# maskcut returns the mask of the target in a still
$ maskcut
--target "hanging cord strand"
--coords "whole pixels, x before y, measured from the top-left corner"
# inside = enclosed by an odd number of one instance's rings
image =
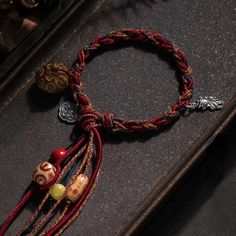
[[[70,181],[68,185],[67,186],[67,190],[71,187],[74,182],[74,181],[79,175],[85,171],[88,163],[89,163],[92,157],[93,153],[93,148],[94,132],[92,131],[90,131],[90,137],[89,142],[87,148],[87,150],[82,162],[79,167],[79,168],[73,176]],[[60,215],[56,221],[52,226],[50,226],[48,230],[54,227],[64,216],[66,212],[64,210],[63,212],[63,216]],[[67,201],[67,203],[65,207],[68,211],[70,205],[72,205],[70,201]],[[41,234],[43,235],[46,233],[44,232]],[[85,170],[83,170],[84,168]]]
[[[32,183],[29,188],[29,189],[26,194],[25,194],[17,205],[9,215],[8,217],[1,227],[0,232],[0,236],[3,236],[9,227],[15,219],[17,216],[22,210],[26,203],[27,203],[34,193],[36,191],[37,187],[35,183]]]
[[[99,169],[98,175],[97,173],[96,179],[90,191],[89,192],[89,193],[78,210],[75,213],[67,222],[55,235],[56,236],[60,236],[66,229],[67,228],[73,223],[80,214],[85,206],[86,206],[87,201],[88,201],[92,194],[97,184],[99,176],[100,171]],[[91,155],[87,162],[85,169],[85,172],[89,171],[88,170],[88,164],[91,164],[92,155]],[[60,221],[58,220],[54,226]],[[63,217],[59,218],[62,219],[62,218]]]
[[[89,180],[89,182],[86,188],[81,197],[72,209],[52,228],[48,231],[46,233],[44,236],[52,236],[56,234],[69,220],[80,208],[85,202],[87,197],[90,193],[93,187],[95,182],[96,182],[97,176],[99,172],[100,167],[102,158],[102,144],[100,135],[96,128],[93,129],[95,137],[96,157],[96,163],[93,171]]]
[[[20,236],[23,232],[27,230],[28,227],[37,219],[40,212],[48,199],[50,195],[50,192],[48,191],[38,207],[37,208],[33,214],[27,221],[26,225],[18,232],[17,236]],[[57,182],[59,181],[65,176],[66,172],[78,157],[80,157],[83,152],[85,151],[86,145],[86,143],[84,146],[80,148],[79,152],[75,154],[73,158],[69,161],[63,169],[59,177],[58,178]],[[59,201],[55,203],[49,211],[47,215],[47,217],[49,217],[53,210],[59,205],[60,201]],[[75,150],[74,148],[73,150]]]
[[[85,207],[87,202],[91,196],[97,184],[99,177],[99,172],[98,172],[95,182],[92,187],[89,193],[85,199],[82,205],[81,206],[76,212],[67,222],[55,235],[55,236],[59,236],[73,223],[82,211],[84,207]]]
[[[51,227],[52,228],[56,225],[57,225],[60,220],[65,216],[69,209],[71,204],[71,202],[67,202],[63,210],[62,209],[62,213],[60,215],[55,221]],[[46,233],[44,232],[43,232],[39,235],[42,236]]]
[[[66,192],[65,193],[58,201],[57,200],[53,206],[46,215],[46,216],[42,218],[40,222],[37,223],[36,227],[32,230],[32,234],[34,235],[37,234],[47,221],[50,217],[54,211],[64,199]],[[80,166],[76,173],[72,178],[70,182],[67,187],[67,190],[71,186],[75,178],[80,174],[82,169],[84,168],[84,164],[88,158],[89,154],[90,156],[91,145],[93,142],[93,132],[90,132],[90,136],[89,141],[84,148],[86,148],[86,151],[84,157]],[[68,167],[63,169],[64,173],[60,176],[57,182],[59,182],[65,174],[68,169],[72,164],[78,156],[78,153],[69,164],[68,162]],[[82,150],[82,152],[85,150],[80,149],[79,155],[80,155]]]
[[[28,190],[26,194],[25,194],[17,205],[12,211],[7,218],[3,224],[0,229],[0,236],[3,236],[9,227],[13,222],[17,216],[22,210],[25,205],[33,195],[34,193],[38,191],[39,188],[38,188],[37,184],[33,183],[31,183],[31,184],[28,188]],[[75,145],[67,154],[63,159],[59,160],[57,164],[59,165],[62,162],[72,153],[83,143],[85,138],[84,135],[80,138],[80,139]],[[51,184],[55,182],[57,177],[56,175],[56,177],[52,179],[52,183]]]

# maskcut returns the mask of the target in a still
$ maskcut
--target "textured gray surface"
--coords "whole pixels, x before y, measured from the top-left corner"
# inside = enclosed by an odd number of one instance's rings
[[[147,29],[161,33],[173,41],[187,54],[193,69],[195,81],[195,97],[202,95],[215,95],[227,101],[235,92],[236,87],[235,74],[235,8],[234,1],[183,1],[179,0],[167,1],[157,1],[114,1],[100,14],[73,35],[73,39],[63,48],[59,40],[50,51],[48,45],[20,76],[28,80],[33,77],[34,68],[48,61],[56,51],[56,47],[61,49],[54,60],[63,62],[70,65],[73,61],[79,48],[89,43],[93,36],[126,27],[141,28]],[[116,232],[142,201],[158,180],[177,162],[181,155],[199,138],[210,122],[217,118],[218,113],[196,113],[187,118],[182,118],[166,132],[150,136],[140,136],[123,139],[119,137],[112,137],[105,142],[101,177],[96,189],[89,203],[77,222],[66,231],[64,235],[77,235],[102,236],[111,235]],[[132,48],[127,48],[107,52],[101,55],[91,62],[83,74],[86,90],[98,111],[105,112],[111,111],[121,117],[130,118],[146,118],[154,116],[159,113],[176,100],[177,94],[176,82],[174,78],[174,72],[165,61],[159,59],[156,55],[146,51]],[[51,150],[69,143],[69,135],[72,128],[57,121],[57,98],[40,97],[36,89],[29,84],[3,111],[0,118],[0,146],[1,150],[0,167],[1,200],[0,205],[1,213],[0,220],[4,219],[16,203],[26,184],[30,182],[32,169],[41,161],[47,159]],[[15,230],[30,211],[26,210],[11,228],[8,235],[14,235]],[[77,19],[74,18],[69,28],[61,40],[65,38],[77,28]]]
[[[236,235],[236,226],[235,222],[236,216],[236,207],[235,203],[236,195],[236,161],[235,157],[236,149],[235,145],[236,131],[236,125],[235,121],[225,130],[224,135],[222,135],[208,148],[204,162],[194,171],[191,174],[185,183],[175,194],[170,200],[168,204],[155,216],[152,222],[143,229],[139,236],[146,235],[150,236],[163,235],[174,236],[179,235],[183,236],[196,235],[207,236],[211,235],[218,236],[232,236]]]

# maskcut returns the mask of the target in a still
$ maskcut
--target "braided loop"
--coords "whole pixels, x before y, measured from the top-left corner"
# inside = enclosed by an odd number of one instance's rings
[[[170,123],[178,118],[182,112],[183,112],[187,109],[186,105],[190,103],[193,90],[192,69],[188,66],[187,57],[173,44],[172,44],[160,34],[143,30],[129,29],[123,29],[116,32],[112,31],[105,36],[99,36],[95,37],[89,46],[79,51],[74,67],[70,74],[70,84],[74,98],[80,109],[78,123],[83,130],[88,131],[94,127],[102,127],[110,131],[118,131],[129,132],[151,130],[156,130]],[[102,115],[94,110],[87,96],[83,92],[83,86],[80,78],[82,71],[86,65],[87,62],[95,56],[95,54],[99,49],[114,45],[120,42],[130,42],[138,41],[145,43],[149,43],[162,50],[166,53],[174,58],[178,68],[181,73],[181,77],[179,83],[179,95],[176,104],[172,105],[169,110],[165,112],[161,115],[150,120],[122,120],[116,117],[114,114],[110,113]]]

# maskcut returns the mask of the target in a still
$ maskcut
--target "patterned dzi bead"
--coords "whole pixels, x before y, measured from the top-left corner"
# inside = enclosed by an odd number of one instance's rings
[[[44,162],[40,164],[39,164],[35,170],[33,174],[33,181],[34,181],[40,185],[43,186],[49,183],[51,179],[55,176],[56,172],[56,168],[50,163],[48,162]]]
[[[66,198],[72,202],[76,202],[77,201],[84,191],[88,183],[88,177],[84,174],[80,174],[74,181],[73,183],[67,191],[66,196]]]

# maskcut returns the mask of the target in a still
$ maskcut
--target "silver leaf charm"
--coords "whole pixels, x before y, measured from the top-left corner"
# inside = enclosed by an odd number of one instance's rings
[[[188,105],[187,104],[187,109],[188,107],[190,111],[196,110],[198,109],[204,111],[208,109],[212,111],[221,109],[223,105],[223,101],[213,96],[208,96],[210,97],[204,96],[206,97],[201,97],[198,99],[192,102]]]
[[[69,123],[75,123],[77,120],[78,111],[77,110],[76,104],[75,104],[71,102],[67,101],[60,105],[58,113],[59,118],[63,121]]]

